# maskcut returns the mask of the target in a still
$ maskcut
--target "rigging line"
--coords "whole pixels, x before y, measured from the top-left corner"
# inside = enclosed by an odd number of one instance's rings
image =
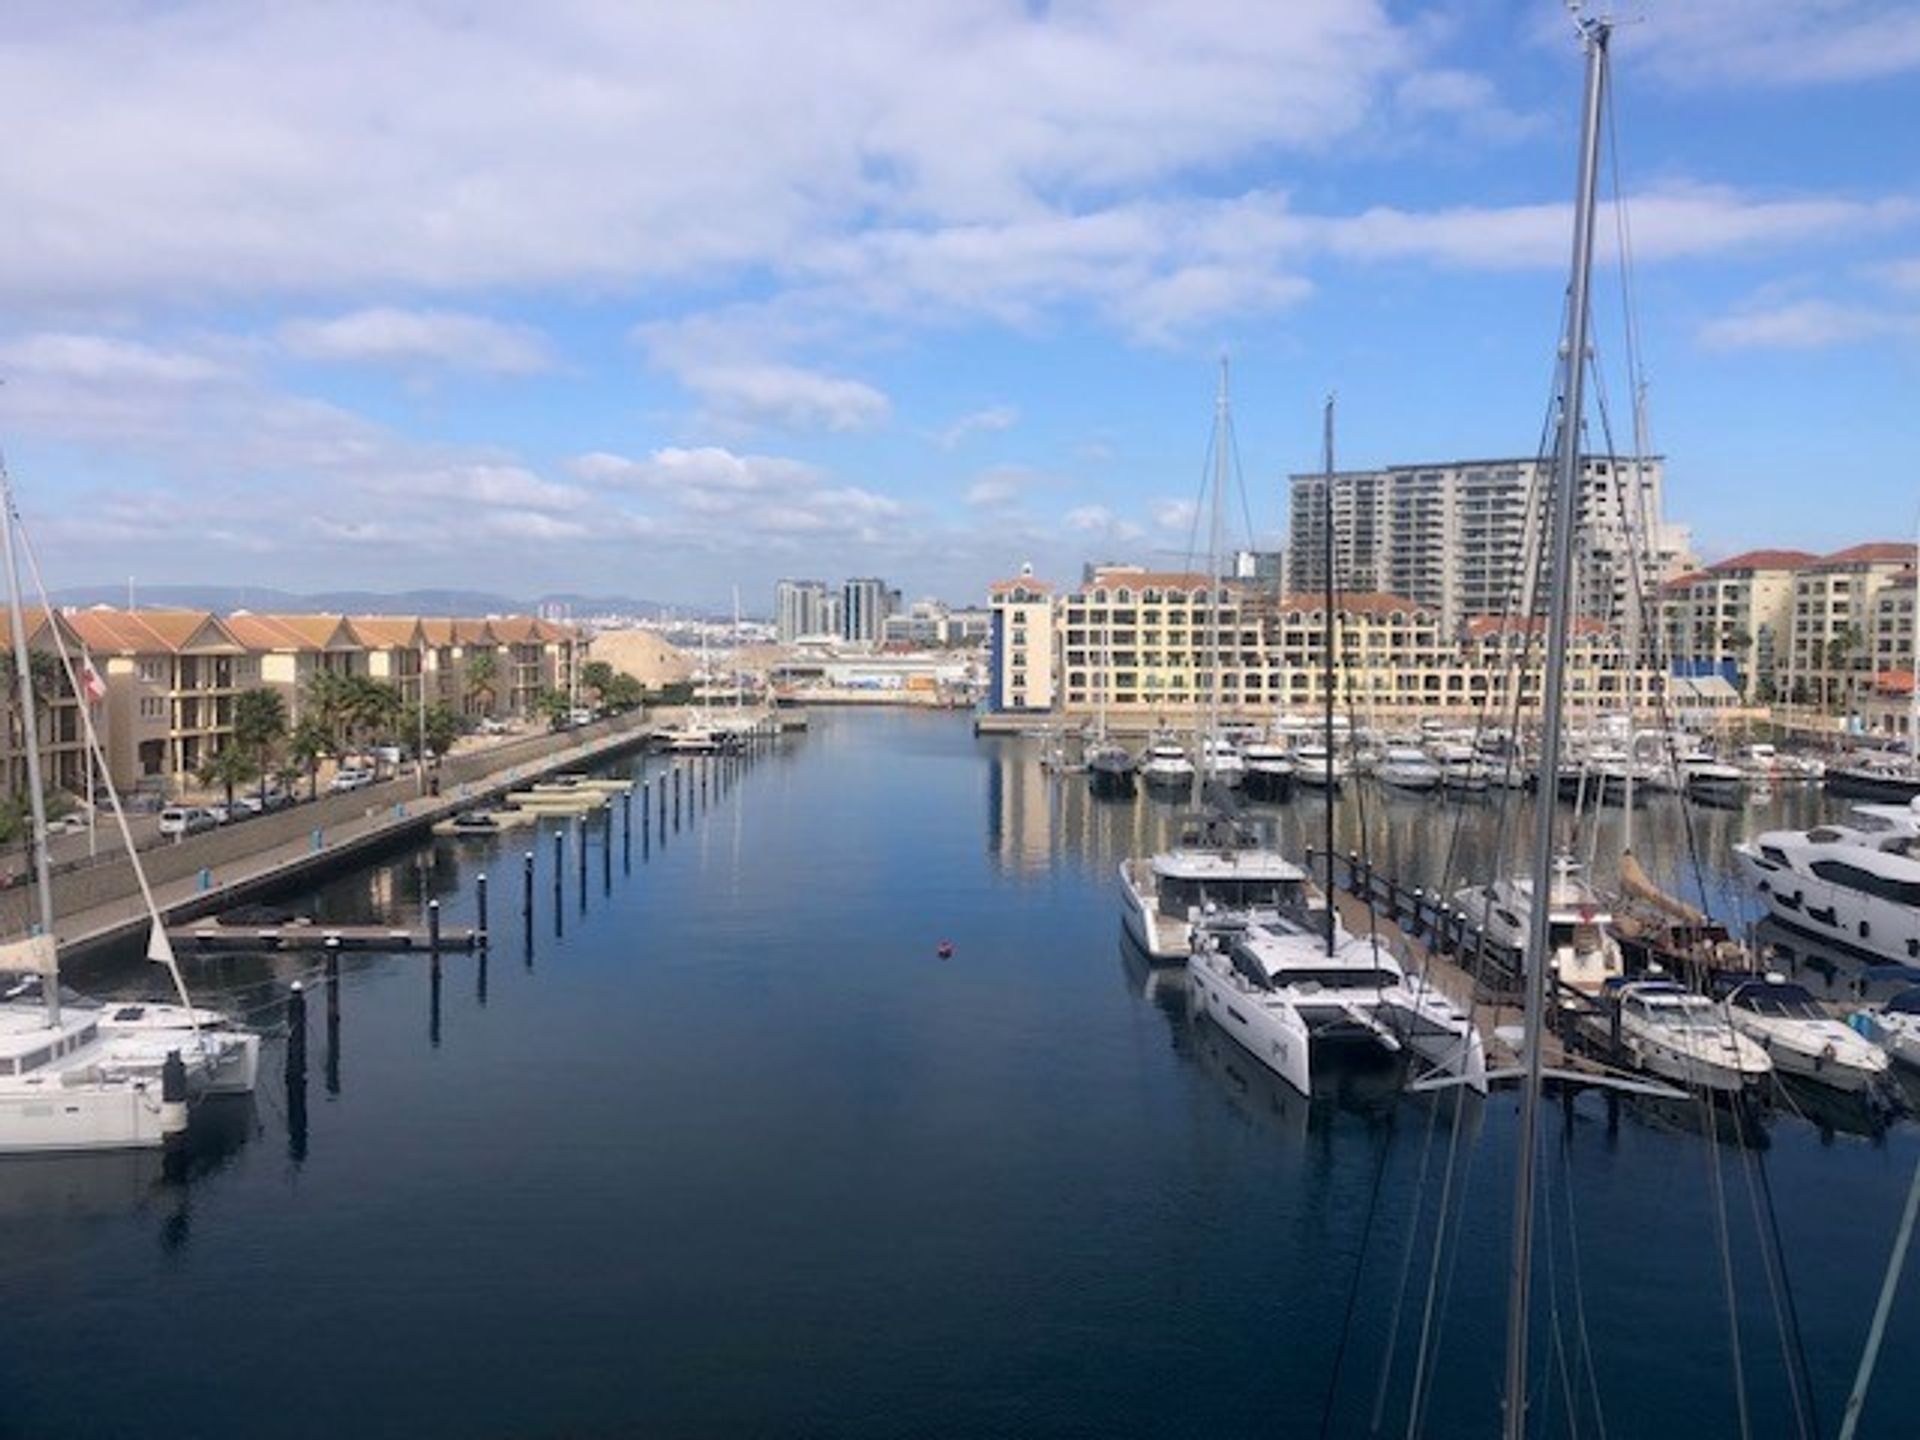
[[[1227,420],[1230,459],[1246,523],[1249,553],[1257,549],[1257,540],[1246,483],[1237,444],[1237,434],[1230,414]]]
[[[1847,1400],[1837,1440],[1852,1440],[1874,1372],[1887,1320],[1904,1266],[1906,1254],[1920,1209],[1920,1162],[1916,1162],[1903,1216],[1889,1260],[1854,1384]]]
[[[1803,1388],[1797,1367],[1775,1265],[1775,1257],[1767,1241],[1758,1188],[1755,1182],[1753,1152],[1746,1142],[1745,1128],[1743,1124],[1735,1131],[1740,1148],[1741,1170],[1757,1237],[1760,1242],[1761,1260],[1770,1305],[1774,1315],[1783,1364],[1788,1380],[1797,1434],[1804,1440],[1808,1433],[1808,1417],[1803,1404]]]
[[[1389,1109],[1379,1146],[1360,1243],[1347,1296],[1341,1331],[1323,1400],[1319,1436],[1324,1440],[1332,1433],[1331,1427],[1339,1380],[1349,1346],[1369,1247],[1377,1213],[1395,1126],[1397,1106]]]
[[[1805,1349],[1803,1333],[1781,1233],[1764,1150],[1756,1150],[1754,1158],[1762,1192],[1771,1245],[1777,1263],[1797,1360],[1797,1369],[1813,1434],[1816,1438],[1822,1434],[1816,1395]]]
[[[1541,1430],[1546,1430],[1550,1411],[1546,1406],[1554,1394],[1553,1378],[1558,1377],[1560,1384],[1559,1391],[1567,1410],[1566,1426],[1569,1436],[1577,1440],[1579,1415],[1567,1352],[1562,1314],[1553,1203],[1548,1192],[1541,1207],[1550,1336],[1552,1340],[1550,1362],[1542,1368],[1547,1372],[1540,1378],[1544,1397],[1540,1417]],[[1551,1191],[1551,1174],[1549,1170],[1544,1190]]]
[[[1452,1246],[1444,1251],[1444,1274],[1442,1264],[1443,1252],[1437,1244],[1427,1300],[1427,1312],[1433,1323],[1432,1345],[1430,1350],[1423,1335],[1421,1360],[1422,1374],[1417,1374],[1408,1427],[1408,1440],[1417,1440],[1428,1415],[1432,1392],[1438,1373],[1438,1365],[1427,1363],[1430,1356],[1435,1356],[1449,1309],[1462,1246],[1460,1237],[1463,1226],[1455,1225]],[[1457,1214],[1464,1219],[1478,1152],[1477,1147],[1468,1145],[1459,1169],[1461,1179]],[[1457,1149],[1463,1133],[1466,1106],[1456,1107],[1454,1130],[1450,1145]],[[1453,1157],[1450,1153],[1447,1176],[1450,1185],[1454,1171]]]
[[[1720,1164],[1715,1102],[1704,1088],[1698,1092],[1698,1102],[1706,1118],[1705,1146],[1722,1279],[1723,1295],[1727,1306],[1731,1365],[1739,1430],[1742,1440],[1750,1440],[1751,1433],[1747,1402],[1744,1366],[1729,1229]]]
[[[1572,1175],[1572,1125],[1562,1126],[1562,1165],[1568,1242],[1572,1265],[1578,1343],[1588,1387],[1596,1431],[1601,1440],[1605,1440],[1606,1430],[1604,1411],[1588,1321],[1581,1266],[1579,1262],[1579,1236],[1577,1211]]]
[[[1424,1195],[1440,1104],[1438,1095],[1429,1097],[1428,1116],[1418,1162],[1412,1207],[1413,1221],[1409,1229],[1388,1326],[1387,1344],[1370,1419],[1369,1434],[1379,1434],[1386,1400],[1395,1363],[1404,1303],[1410,1283],[1414,1257],[1424,1223]]]

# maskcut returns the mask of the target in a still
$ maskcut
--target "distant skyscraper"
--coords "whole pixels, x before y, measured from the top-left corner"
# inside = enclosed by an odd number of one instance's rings
[[[849,578],[842,587],[841,636],[850,642],[877,644],[881,639],[885,618],[890,611],[893,594],[884,580],[870,577]]]
[[[837,632],[837,626],[828,626],[826,601],[829,593],[823,581],[782,579],[777,583],[775,608],[776,636],[780,644],[792,644],[798,637]]]
[[[1335,586],[1344,591],[1389,593],[1435,608],[1450,629],[1471,616],[1531,612],[1542,506],[1551,467],[1527,458],[1395,466],[1378,470],[1337,472],[1332,480]],[[1631,457],[1584,456],[1575,557],[1578,613],[1619,623],[1637,592],[1651,596],[1661,582],[1685,567],[1688,531],[1661,521],[1663,459],[1653,456],[1636,467]],[[1317,472],[1291,476],[1291,524],[1286,579],[1294,593],[1313,593],[1325,589],[1326,478]]]

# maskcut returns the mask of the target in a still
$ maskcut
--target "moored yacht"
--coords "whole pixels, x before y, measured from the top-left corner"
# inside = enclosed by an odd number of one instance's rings
[[[1613,1040],[1635,1067],[1679,1084],[1735,1094],[1770,1077],[1774,1067],[1765,1050],[1734,1027],[1727,1015],[1715,1003],[1664,978],[1619,982],[1608,987],[1604,998],[1609,1006]]]
[[[1335,752],[1330,761],[1327,747],[1321,741],[1304,742],[1294,749],[1295,779],[1298,784],[1321,789],[1329,785],[1338,790],[1349,774],[1348,762]]]
[[[1192,826],[1179,847],[1149,857],[1125,859],[1120,866],[1123,919],[1128,934],[1151,959],[1169,964],[1185,960],[1191,950],[1194,918],[1208,908],[1267,913],[1292,912],[1305,914],[1312,905],[1306,871],[1273,848],[1260,844],[1255,836],[1216,817]]]
[[[1734,984],[1725,997],[1728,1018],[1735,1029],[1763,1048],[1778,1070],[1845,1091],[1859,1091],[1874,1085],[1889,1069],[1889,1057],[1881,1047],[1831,1015],[1802,986],[1773,975]]]
[[[1230,738],[1214,733],[1203,738],[1200,744],[1200,764],[1203,772],[1209,780],[1231,788],[1239,788],[1245,779],[1246,769],[1240,749]]]
[[[1374,771],[1374,776],[1384,784],[1399,789],[1424,792],[1436,789],[1442,784],[1443,774],[1441,767],[1415,745],[1391,745],[1386,749]]]
[[[1549,894],[1548,971],[1561,984],[1592,996],[1623,973],[1623,957],[1618,943],[1609,932],[1611,916],[1587,882],[1575,874],[1571,860],[1563,855],[1556,867]],[[1528,954],[1534,887],[1532,876],[1520,875],[1458,890],[1453,903],[1471,923],[1485,930],[1490,939]]]
[[[1854,807],[1855,824],[1824,824],[1804,831],[1782,830],[1766,832],[1732,847],[1743,873],[1760,894],[1775,918],[1788,925],[1905,964],[1920,960],[1920,800],[1908,805],[1862,805]]]
[[[1422,977],[1408,977],[1383,944],[1335,928],[1331,940],[1323,927],[1288,916],[1214,915],[1201,919],[1186,969],[1195,1004],[1220,1028],[1300,1093],[1309,1094],[1316,1050],[1353,1042],[1398,1054],[1406,1050],[1426,1063],[1427,1073],[1454,1076],[1479,1094],[1487,1091],[1487,1071],[1483,1042],[1470,1018]]]
[[[1140,761],[1138,771],[1140,778],[1151,787],[1166,789],[1190,789],[1195,775],[1194,767],[1183,746],[1170,735],[1163,733],[1153,739]]]
[[[1880,1007],[1856,1011],[1850,1018],[1851,1025],[1870,1041],[1882,1047],[1892,1059],[1909,1068],[1920,1069],[1920,985],[1894,993]]]
[[[1110,739],[1091,741],[1086,748],[1084,762],[1090,785],[1096,793],[1118,796],[1133,794],[1136,764],[1134,754],[1123,745]]]
[[[1254,798],[1268,800],[1284,800],[1291,794],[1296,776],[1296,766],[1291,752],[1282,744],[1265,740],[1253,740],[1244,745],[1241,752],[1245,767],[1245,788]]]

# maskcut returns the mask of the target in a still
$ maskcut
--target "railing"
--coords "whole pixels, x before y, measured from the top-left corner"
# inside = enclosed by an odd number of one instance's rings
[[[1332,859],[1333,882],[1338,888],[1361,899],[1376,914],[1394,923],[1403,933],[1422,942],[1430,951],[1448,956],[1474,980],[1483,1000],[1498,1002],[1520,997],[1524,956],[1520,948],[1495,939],[1442,896],[1419,887],[1408,887],[1374,870],[1372,863],[1355,853]],[[1309,846],[1306,869],[1311,876],[1326,862]]]

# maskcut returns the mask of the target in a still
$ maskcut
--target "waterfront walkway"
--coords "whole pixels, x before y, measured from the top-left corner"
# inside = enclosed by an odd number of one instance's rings
[[[566,734],[552,736],[556,743],[450,785],[438,796],[418,794],[416,780],[404,776],[351,796],[336,796],[327,823],[308,825],[304,806],[160,849],[160,854],[192,860],[199,841],[257,836],[262,843],[233,854],[228,844],[191,873],[153,882],[156,905],[169,925],[220,911],[289,883],[320,875],[382,846],[428,834],[433,823],[540,777],[593,764],[647,742],[655,728],[635,718],[624,724],[612,722],[569,744]],[[63,961],[145,934],[150,917],[137,891],[58,911],[55,925]],[[344,816],[338,802],[355,802]],[[122,857],[116,868],[132,877]]]

